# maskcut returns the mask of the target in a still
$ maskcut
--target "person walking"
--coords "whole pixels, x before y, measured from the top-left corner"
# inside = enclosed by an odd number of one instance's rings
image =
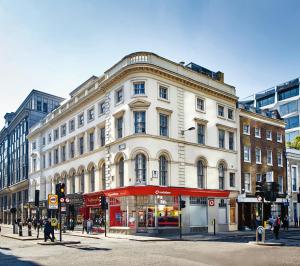
[[[279,235],[280,223],[280,218],[279,216],[274,220],[273,227],[273,231],[276,239],[279,239]]]
[[[87,231],[87,221],[88,220],[84,219],[82,224],[83,224],[82,234],[84,234],[84,231],[88,232]]]
[[[52,231],[51,225],[49,221],[47,220],[44,227],[44,242],[47,242],[48,238],[50,239],[51,239],[52,242],[54,241],[52,236],[52,240],[50,237],[50,234]]]
[[[283,222],[283,228],[285,232],[287,230],[288,232],[289,226],[289,222],[288,215],[285,215]]]
[[[87,233],[90,234],[91,228],[92,224],[91,226],[91,222],[90,217],[87,221]]]

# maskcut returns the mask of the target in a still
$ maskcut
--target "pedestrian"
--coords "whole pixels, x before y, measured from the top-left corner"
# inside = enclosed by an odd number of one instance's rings
[[[46,221],[44,228],[44,242],[47,242],[48,238],[50,239],[51,239],[52,242],[54,241],[52,237],[52,240],[50,237],[51,231],[52,233],[51,225],[49,221]]]
[[[273,231],[276,239],[279,239],[280,221],[280,217],[279,216],[274,220],[273,227]]]
[[[82,232],[83,234],[85,230],[87,233],[87,221],[88,220],[84,219],[82,224],[83,226]]]
[[[285,215],[283,222],[283,228],[285,232],[287,230],[288,232],[289,226],[289,222],[288,215]]]
[[[298,219],[297,215],[294,215],[294,226],[297,227],[298,227]]]
[[[87,233],[90,234],[91,230],[91,222],[90,217],[87,221]]]

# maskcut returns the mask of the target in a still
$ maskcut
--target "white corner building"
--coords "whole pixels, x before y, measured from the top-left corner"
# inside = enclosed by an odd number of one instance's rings
[[[155,233],[177,233],[179,228],[180,198],[185,201],[185,207],[181,210],[183,231],[186,233],[204,231],[212,232],[215,218],[217,231],[237,230],[237,197],[240,190],[240,171],[238,117],[236,113],[237,98],[233,87],[224,83],[224,75],[220,72],[216,73],[192,63],[187,65],[176,63],[149,52],[139,52],[128,55],[105,72],[102,76],[92,77],[70,93],[70,98],[31,129],[28,137],[30,153],[29,198],[30,203],[29,216],[34,217],[36,212],[34,205],[35,190],[40,190],[40,210],[41,216],[57,215],[47,209],[47,195],[55,192],[55,184],[61,182],[66,184],[67,196],[70,201],[67,205],[63,218],[67,225],[71,218],[79,225],[84,219],[93,218],[95,232],[101,230],[103,211],[100,207],[99,200],[100,195],[105,195],[109,204],[107,212],[108,225],[110,232],[131,233],[142,232]]]

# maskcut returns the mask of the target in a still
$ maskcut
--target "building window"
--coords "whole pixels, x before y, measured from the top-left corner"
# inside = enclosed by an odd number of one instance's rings
[[[279,106],[280,114],[282,116],[295,112],[299,111],[298,110],[298,101],[293,101],[288,103],[287,103]]]
[[[56,141],[59,137],[59,129],[58,128],[54,130],[54,141]]]
[[[244,182],[245,192],[251,192],[251,178],[250,173],[244,173]]]
[[[94,149],[94,132],[90,132],[92,133],[89,133],[89,151],[93,151]]]
[[[268,150],[267,153],[267,164],[269,165],[273,165],[272,155],[272,151],[270,150]]]
[[[48,113],[48,103],[44,102],[43,105],[43,112]]]
[[[168,88],[163,86],[159,86],[159,98],[161,99],[168,100]]]
[[[274,181],[273,176],[273,171],[268,171],[270,172],[266,172],[266,182],[273,182]]]
[[[268,140],[272,140],[272,131],[270,130],[266,130],[266,139]]]
[[[283,176],[279,176],[278,178],[279,192],[281,195],[283,192]]]
[[[230,173],[230,187],[235,187],[235,173]]]
[[[282,143],[282,134],[281,133],[277,133],[277,142]]]
[[[244,124],[243,127],[243,134],[250,135],[250,125],[246,124]]]
[[[32,145],[32,149],[35,150],[36,150],[36,142],[33,142]]]
[[[168,136],[169,132],[168,134],[168,124],[169,116],[164,114],[159,114],[160,124],[160,136]]]
[[[278,157],[277,156],[278,162],[278,166],[282,167],[283,165],[283,155],[280,151],[277,155]]]
[[[221,163],[218,168],[219,178],[219,189],[224,190],[224,185],[225,181],[224,183],[225,177],[225,167],[223,163]]]
[[[43,169],[47,168],[46,167],[46,155],[43,155],[42,157]]]
[[[73,119],[69,121],[69,133],[73,132],[75,129],[75,119]]]
[[[197,182],[198,188],[204,188],[205,178],[205,165],[203,161],[201,160],[200,159],[197,163]]]
[[[167,158],[163,155],[159,157],[159,182],[160,186],[167,186],[168,184],[168,162]]]
[[[218,116],[223,117],[225,116],[224,111],[224,106],[218,105]]]
[[[33,161],[33,172],[37,171],[36,170],[36,158],[34,158]]]
[[[135,164],[136,182],[138,184],[147,182],[146,181],[146,156],[144,154],[140,153],[136,155],[135,160]]]
[[[123,117],[120,117],[116,119],[116,124],[117,134],[117,138],[122,138],[123,136]]]
[[[84,137],[80,137],[79,140],[79,152],[81,156],[84,152]]]
[[[233,120],[234,120],[234,113],[233,109],[228,108],[228,119]]]
[[[46,144],[46,138],[44,136],[42,139],[42,145],[45,146]]]
[[[66,159],[66,146],[64,146],[66,145],[62,146],[61,151],[62,158],[62,162],[64,162]]]
[[[258,99],[257,102],[257,107],[262,107],[267,105],[272,104],[275,102],[275,94],[274,94]]]
[[[261,164],[261,149],[260,148],[256,148],[255,151],[256,159],[256,163]]]
[[[79,115],[78,118],[78,127],[82,127],[84,124],[84,114],[83,113]]]
[[[261,129],[259,128],[255,128],[255,136],[256,138],[260,138],[261,136]]]
[[[229,132],[229,150],[234,150],[234,133],[233,132]]]
[[[70,158],[74,158],[75,156],[75,146],[74,142],[71,142],[70,145]]]
[[[286,125],[285,129],[289,129],[297,127],[299,127],[299,115],[295,116],[294,116],[284,119],[284,121],[286,124]]]
[[[299,94],[299,85],[295,86],[297,87],[290,88],[286,90],[279,92],[278,93],[278,99],[279,101],[290,98],[296,96],[300,95]]]
[[[99,115],[103,115],[105,112],[105,101],[103,101],[99,103],[98,106],[98,113]]]
[[[51,143],[52,139],[52,134],[50,132],[48,135],[48,143]]]
[[[286,138],[286,141],[289,142],[293,141],[295,137],[298,137],[296,136],[300,135],[300,131],[298,129],[297,131],[293,131],[285,134]]]
[[[90,192],[94,192],[95,190],[95,169],[93,166],[90,171]]]
[[[100,145],[103,146],[105,145],[105,127],[101,127],[103,128],[100,128]]]
[[[86,183],[84,182],[85,180],[84,181],[85,177],[84,179],[85,176],[83,169],[80,175],[80,192],[84,193],[85,188],[84,184]]]
[[[201,111],[205,111],[205,104],[204,99],[197,97],[196,98],[196,110]]]
[[[59,160],[59,153],[58,149],[55,149],[54,152],[54,164],[58,164]]]
[[[145,111],[136,111],[138,112],[134,112],[134,121],[135,133],[146,133],[145,120]]]
[[[248,146],[244,146],[244,162],[251,162],[251,159],[250,154],[251,156],[250,151],[250,147]]]
[[[204,146],[205,142],[205,125],[199,124],[198,123],[197,130],[198,140],[198,144],[203,144]]]
[[[141,95],[145,94],[145,82],[135,82],[133,83],[134,91],[134,95]]]
[[[119,183],[120,187],[124,187],[124,160],[122,157],[119,161],[118,169],[119,171]]]
[[[224,150],[225,146],[225,131],[221,129],[218,130],[219,136],[219,148],[223,148]]]
[[[115,103],[117,104],[122,102],[123,100],[123,88],[119,88],[121,89],[116,90],[115,95]]]
[[[256,182],[262,182],[262,176],[259,172],[257,175],[256,173]]]
[[[66,135],[66,124],[63,124],[61,127],[61,137],[67,136]]]
[[[298,168],[296,166],[292,166],[291,168],[292,184],[292,190],[293,192],[297,192],[297,186],[298,172],[297,174]]]
[[[51,167],[52,165],[52,154],[50,151],[48,154],[48,167]]]
[[[75,173],[73,173],[71,177],[71,187],[70,185],[71,191],[70,190],[71,194],[74,194],[75,192]]]
[[[94,120],[95,116],[95,114],[94,107],[93,107],[87,111],[88,121],[90,121]]]
[[[37,111],[42,111],[42,103],[39,99],[37,102]]]

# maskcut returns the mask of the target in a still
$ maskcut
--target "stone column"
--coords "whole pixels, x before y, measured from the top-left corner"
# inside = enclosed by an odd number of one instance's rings
[[[95,191],[100,191],[101,189],[100,182],[101,184],[100,180],[101,182],[101,169],[95,169]]]
[[[85,182],[84,191],[85,189],[84,193],[86,193],[90,192],[90,178],[89,173],[87,170],[84,175],[84,184]]]
[[[77,173],[75,176],[75,191],[73,192],[78,193],[80,192],[80,177]]]

